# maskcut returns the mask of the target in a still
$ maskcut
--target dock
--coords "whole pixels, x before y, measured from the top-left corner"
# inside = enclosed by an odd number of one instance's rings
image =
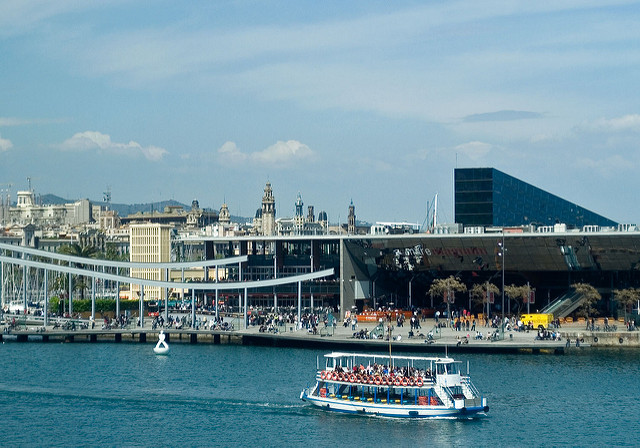
[[[97,343],[156,343],[160,331],[164,331],[168,343],[253,345],[347,351],[358,350],[372,352],[388,352],[390,342],[384,338],[374,339],[363,339],[353,335],[363,329],[372,331],[376,324],[360,323],[356,329],[341,325],[331,328],[321,327],[316,335],[306,329],[296,329],[293,324],[286,324],[276,327],[277,331],[260,332],[258,327],[230,331],[186,328],[186,329],[139,327],[120,329],[89,329],[63,330],[59,328],[36,326],[27,326],[10,330],[5,324],[0,332],[0,341],[30,342]],[[583,331],[582,326],[576,325],[559,329],[560,340],[538,340],[536,331],[509,331],[495,340],[475,339],[476,331],[456,331],[450,328],[437,328],[432,319],[421,322],[421,328],[413,331],[414,337],[410,337],[410,328],[393,326],[391,348],[396,352],[453,353],[497,353],[564,354],[573,351],[601,347],[619,346],[624,347],[640,347],[640,332],[599,333]],[[486,335],[496,329],[478,326],[477,330]],[[427,342],[425,335],[431,331],[434,335],[433,341]]]

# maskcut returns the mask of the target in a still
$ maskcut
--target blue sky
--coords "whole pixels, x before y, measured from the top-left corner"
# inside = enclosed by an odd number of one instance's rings
[[[631,1],[351,1],[190,1],[136,1],[4,0],[0,6],[0,184],[13,183],[12,191],[26,188],[29,176],[37,193],[53,193],[71,199],[87,197],[98,201],[109,186],[113,202],[137,203],[173,199],[186,203],[197,198],[202,206],[219,208],[225,199],[232,213],[253,217],[267,179],[273,186],[278,216],[292,216],[298,191],[306,204],[327,212],[331,221],[345,221],[350,200],[354,202],[359,220],[424,222],[426,203],[439,193],[439,219],[453,222],[452,176],[454,167],[494,167],[620,222],[640,223],[636,192],[638,188],[640,119],[640,3]]]

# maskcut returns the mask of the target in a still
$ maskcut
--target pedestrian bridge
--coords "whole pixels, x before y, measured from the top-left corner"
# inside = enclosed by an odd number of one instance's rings
[[[334,276],[334,268],[298,275],[275,278],[266,280],[242,281],[242,264],[247,262],[248,256],[231,257],[222,259],[167,263],[147,263],[104,260],[80,257],[55,253],[0,242],[0,277],[1,281],[0,296],[2,306],[6,305],[5,288],[6,271],[8,267],[18,266],[22,268],[22,301],[25,311],[28,304],[27,279],[37,272],[42,272],[42,282],[38,287],[43,289],[45,298],[44,303],[45,325],[48,325],[49,272],[62,273],[69,275],[68,290],[70,314],[73,310],[72,275],[91,278],[91,293],[92,307],[91,316],[95,319],[96,279],[115,282],[119,291],[119,284],[130,284],[139,285],[141,292],[139,300],[140,325],[144,327],[144,287],[157,287],[162,288],[191,290],[192,323],[195,324],[196,308],[195,298],[197,291],[215,293],[215,316],[218,317],[218,299],[220,291],[239,291],[239,306],[242,311],[243,320],[246,324],[250,301],[248,289],[274,288],[281,285],[298,284],[298,305],[297,310],[299,322],[302,308],[302,283],[308,281]],[[173,270],[182,270],[191,268],[216,269],[234,264],[238,264],[239,281],[218,281],[218,274],[213,282],[192,282],[145,279],[131,276],[131,269],[156,269],[165,272],[165,279],[170,279],[169,272]],[[119,297],[116,293],[116,313],[119,314]],[[168,319],[168,307],[165,302],[165,319]],[[277,296],[273,301],[277,308]]]

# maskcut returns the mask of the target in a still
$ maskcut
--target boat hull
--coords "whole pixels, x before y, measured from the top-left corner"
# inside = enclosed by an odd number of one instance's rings
[[[310,395],[303,391],[301,395],[301,399],[325,410],[342,413],[399,418],[468,418],[485,415],[488,410],[488,406],[486,406],[486,400],[483,400],[483,406],[464,408],[456,408],[443,406],[439,406],[396,404],[365,402],[354,400],[347,400],[328,397],[321,397]]]

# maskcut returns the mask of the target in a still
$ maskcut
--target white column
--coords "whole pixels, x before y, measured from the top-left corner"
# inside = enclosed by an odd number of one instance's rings
[[[301,316],[302,296],[302,282],[298,280],[298,309],[297,307],[298,327],[300,324],[301,320]]]
[[[49,310],[48,309],[48,272],[45,268],[44,273],[44,326],[47,326],[49,322],[48,314]]]
[[[92,287],[92,300],[91,313],[91,317],[95,322],[95,312],[96,304],[95,289],[95,285],[96,279],[93,277],[91,277]]]
[[[195,293],[195,289],[192,289],[192,329],[195,329],[196,319],[196,312]]]
[[[140,327],[143,328],[144,326],[144,285],[140,285],[140,290],[139,309],[139,313]]]
[[[69,304],[68,311],[70,316],[71,316],[73,311],[72,302],[72,292],[73,288],[72,283],[72,275],[70,272],[68,275],[68,285],[69,291],[68,289],[69,300]]]
[[[248,314],[247,315],[248,307],[248,295],[247,288],[244,288],[244,313],[243,311],[244,317],[244,327],[245,329],[248,327],[247,322],[248,324],[247,320]]]

